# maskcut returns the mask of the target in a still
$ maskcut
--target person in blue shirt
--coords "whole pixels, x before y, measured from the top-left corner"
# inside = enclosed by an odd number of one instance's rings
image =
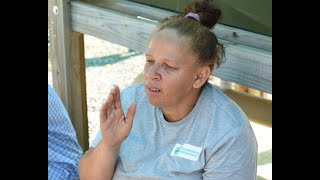
[[[52,87],[48,83],[48,180],[74,180],[79,179],[78,166],[79,160],[83,153],[82,149],[77,140],[75,131],[68,114],[61,100]]]
[[[167,179],[200,180],[256,180],[258,146],[254,132],[247,117],[238,105],[234,102],[219,89],[208,82],[209,77],[224,60],[224,46],[219,42],[212,29],[221,16],[221,10],[208,0],[192,2],[186,5],[182,14],[168,17],[163,20],[151,35],[145,58],[143,83],[135,84],[120,91],[119,86],[114,86],[100,110],[100,129],[89,150],[82,157],[79,163],[79,173],[82,180],[88,179],[139,180],[162,180]]]

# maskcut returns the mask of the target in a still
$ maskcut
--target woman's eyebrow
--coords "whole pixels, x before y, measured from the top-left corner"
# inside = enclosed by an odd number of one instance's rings
[[[167,58],[162,58],[160,59],[166,62],[172,63],[173,64],[178,65],[178,63],[172,59],[165,57]],[[153,58],[152,54],[146,53],[145,56],[148,57],[149,57]]]

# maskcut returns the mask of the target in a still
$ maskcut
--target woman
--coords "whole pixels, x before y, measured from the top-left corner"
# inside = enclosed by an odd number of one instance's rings
[[[247,118],[238,106],[218,89],[210,85],[207,81],[213,69],[219,66],[222,62],[224,51],[223,45],[218,42],[216,36],[209,30],[214,26],[221,16],[221,11],[208,1],[189,3],[184,9],[184,15],[171,17],[164,19],[152,35],[146,54],[146,62],[144,70],[144,83],[134,85],[125,89],[120,93],[118,86],[114,86],[100,111],[100,132],[95,139],[94,146],[81,159],[79,165],[79,171],[81,179],[196,179],[255,179],[257,162],[257,144],[254,133]]]

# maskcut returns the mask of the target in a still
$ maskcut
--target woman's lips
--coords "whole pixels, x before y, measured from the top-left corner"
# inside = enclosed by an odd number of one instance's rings
[[[147,93],[150,95],[157,95],[162,91],[159,89],[151,86],[147,86],[146,90],[147,88]]]

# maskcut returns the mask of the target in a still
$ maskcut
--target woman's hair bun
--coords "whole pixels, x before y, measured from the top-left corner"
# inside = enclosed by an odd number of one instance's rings
[[[210,29],[216,24],[221,17],[222,13],[220,9],[214,4],[212,0],[205,0],[201,1],[197,1],[190,3],[185,6],[183,10],[183,14],[185,15],[191,12],[194,13],[198,14],[200,18],[200,23],[206,26]]]

